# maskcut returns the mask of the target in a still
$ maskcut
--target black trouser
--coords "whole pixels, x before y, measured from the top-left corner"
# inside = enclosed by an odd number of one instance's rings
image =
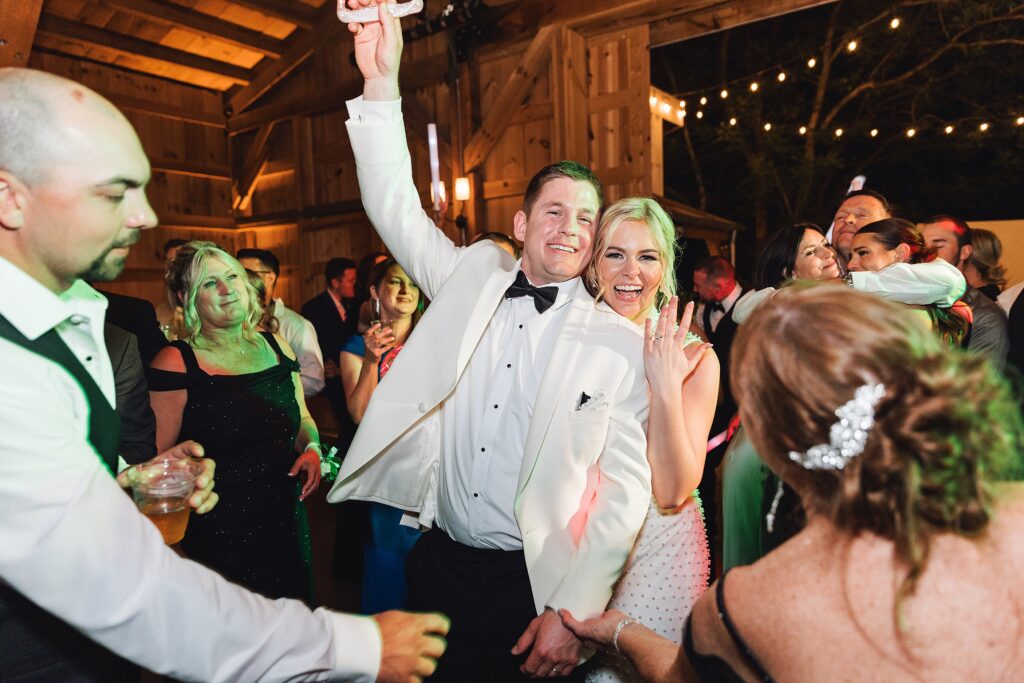
[[[437,529],[424,534],[409,553],[406,563],[406,577],[409,587],[409,608],[414,611],[442,612],[451,619],[447,651],[440,661],[437,671],[430,679],[431,683],[483,683],[531,680],[518,671],[528,654],[514,657],[510,651],[531,621],[537,616],[523,552],[472,548],[453,541],[443,530]]]

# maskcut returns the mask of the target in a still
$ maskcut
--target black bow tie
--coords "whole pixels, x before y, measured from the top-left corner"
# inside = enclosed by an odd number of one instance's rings
[[[522,271],[519,271],[514,282],[506,291],[504,295],[508,299],[525,296],[532,296],[537,311],[542,314],[554,304],[557,296],[558,290],[556,286],[536,287],[531,285]]]
[[[724,313],[726,311],[723,305],[720,301],[710,304],[711,311],[716,311]]]

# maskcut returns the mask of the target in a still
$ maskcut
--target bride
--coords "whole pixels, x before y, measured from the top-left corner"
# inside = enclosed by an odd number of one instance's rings
[[[594,258],[586,274],[586,283],[596,299],[612,308],[616,313],[645,328],[645,370],[651,393],[647,456],[652,470],[653,497],[643,526],[608,608],[617,609],[645,624],[664,637],[681,644],[684,625],[692,607],[708,586],[709,558],[701,504],[695,489],[702,475],[708,434],[718,394],[719,364],[709,345],[687,333],[694,304],[685,306],[680,326],[675,325],[678,301],[675,295],[675,226],[663,209],[653,199],[638,197],[617,201],[605,211],[595,237]],[[586,675],[587,682],[639,681],[636,671],[624,658],[605,652],[595,658]]]

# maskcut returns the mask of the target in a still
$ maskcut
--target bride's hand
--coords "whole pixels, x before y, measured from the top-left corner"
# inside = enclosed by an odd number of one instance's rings
[[[601,615],[582,621],[575,619],[567,609],[560,609],[558,613],[565,627],[578,637],[589,649],[598,650],[611,646],[615,630],[620,621],[627,617],[623,613],[614,609],[606,611]]]
[[[704,355],[713,346],[709,343],[692,343],[687,346],[687,335],[691,322],[694,309],[693,302],[688,303],[685,308],[679,326],[675,329],[675,323],[678,306],[678,297],[673,297],[667,305],[662,307],[656,327],[649,318],[645,325],[644,359],[645,371],[652,393],[680,391],[683,381],[696,369]]]

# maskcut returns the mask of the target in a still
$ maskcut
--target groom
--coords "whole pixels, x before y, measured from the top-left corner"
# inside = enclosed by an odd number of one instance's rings
[[[368,499],[410,511],[427,531],[409,554],[406,568],[412,609],[444,611],[452,620],[448,652],[434,677],[446,681],[506,681],[568,675],[581,659],[581,643],[559,622],[557,608],[590,615],[603,611],[645,515],[651,493],[643,422],[648,408],[640,330],[589,296],[578,276],[589,262],[601,201],[601,186],[586,166],[566,161],[543,168],[532,180],[514,222],[514,235],[525,243],[521,264],[488,240],[459,250],[427,218],[413,183],[399,96],[398,69],[402,48],[399,22],[381,10],[382,21],[354,26],[357,63],[365,78],[364,97],[349,102],[348,129],[355,154],[364,208],[389,249],[433,302],[371,400],[329,500]],[[373,0],[349,0],[349,4],[370,5]]]

